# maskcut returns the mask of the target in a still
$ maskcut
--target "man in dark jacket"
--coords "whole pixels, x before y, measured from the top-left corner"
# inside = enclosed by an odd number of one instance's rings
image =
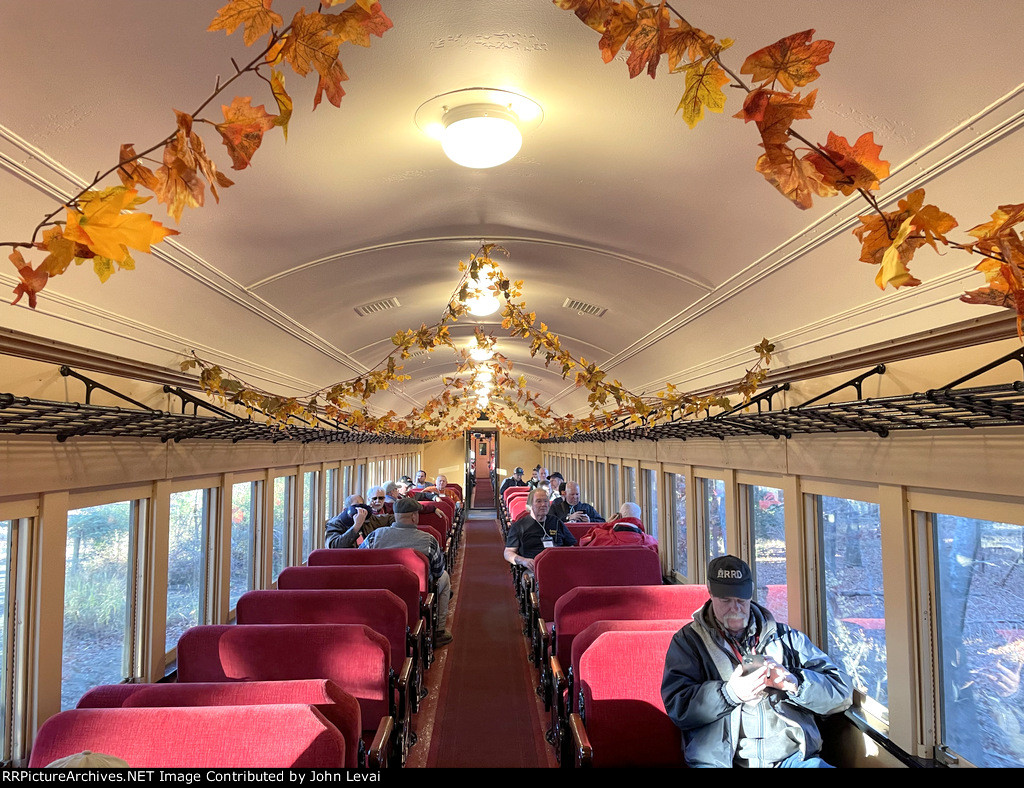
[[[524,471],[522,467],[516,467],[512,475],[505,479],[499,490],[499,496],[503,496],[506,490],[513,487],[529,487],[528,483],[523,480],[523,475]]]
[[[822,741],[813,715],[828,715],[849,707],[852,697],[851,680],[801,632],[775,621],[768,610],[752,601],[753,583],[749,565],[732,555],[712,559],[707,570],[710,599],[672,639],[666,658],[661,694],[668,714],[682,731],[685,760],[690,767],[770,766],[785,767],[829,767],[818,755]]]
[[[549,546],[574,546],[578,543],[562,522],[549,514],[549,500],[547,491],[541,487],[531,491],[527,500],[528,514],[524,514],[510,526],[506,540],[504,558],[512,564],[522,566],[528,571],[532,573],[534,569],[534,560],[537,555]]]

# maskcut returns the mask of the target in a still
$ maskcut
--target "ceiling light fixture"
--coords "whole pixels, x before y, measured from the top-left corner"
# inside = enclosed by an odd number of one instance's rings
[[[543,109],[535,101],[519,94],[499,89],[483,88],[469,88],[438,95],[423,104],[415,112],[415,120],[419,128],[429,136],[441,141],[443,150],[452,161],[466,167],[480,169],[493,167],[507,162],[519,152],[523,139],[523,132],[531,130],[540,124],[543,118]]]
[[[492,287],[489,278],[485,274],[483,280],[477,279],[471,280],[469,284],[469,292],[464,302],[467,309],[471,314],[478,316],[486,316],[492,314],[500,308],[500,301]]]

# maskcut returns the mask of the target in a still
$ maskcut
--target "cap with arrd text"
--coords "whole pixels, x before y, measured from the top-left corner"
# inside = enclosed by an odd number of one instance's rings
[[[753,582],[750,568],[746,562],[732,555],[716,557],[708,564],[707,586],[711,595],[720,598],[730,598],[751,599],[753,595]]]

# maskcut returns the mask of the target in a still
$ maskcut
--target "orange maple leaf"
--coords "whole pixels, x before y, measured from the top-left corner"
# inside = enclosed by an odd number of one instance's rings
[[[754,80],[766,85],[777,80],[785,89],[791,91],[796,87],[805,85],[821,76],[816,67],[827,62],[835,42],[824,40],[809,42],[815,30],[810,29],[786,37],[748,56],[741,68],[740,73],[751,75]]]
[[[320,75],[313,104],[314,109],[318,106],[324,94],[335,107],[339,107],[345,92],[341,85],[342,80],[347,82],[348,78],[339,59],[335,61],[327,75]]]
[[[932,204],[923,205],[925,193],[923,188],[914,191],[905,198],[898,201],[898,206],[902,212],[910,213],[913,230],[923,236],[923,241],[938,251],[935,241],[939,240],[946,244],[945,234],[958,226],[956,219],[949,214],[942,211]]]
[[[661,36],[663,51],[669,55],[669,67],[671,71],[676,71],[681,63],[685,62],[692,63],[705,59],[712,54],[715,43],[714,37],[707,33],[692,26],[683,19],[677,19],[675,26],[662,31]]]
[[[817,168],[825,181],[847,196],[860,189],[873,190],[878,188],[881,180],[889,175],[889,162],[878,159],[882,148],[873,141],[873,132],[864,133],[852,147],[845,138],[829,131],[827,142],[821,146],[819,151],[812,151],[805,158]]]
[[[603,61],[607,63],[614,59],[620,49],[635,29],[638,23],[638,11],[649,6],[644,0],[637,0],[636,6],[629,2],[617,3],[609,8],[602,36],[599,43]]]
[[[91,257],[93,253],[84,246],[64,236],[62,228],[58,227],[52,227],[44,232],[42,241],[36,244],[36,248],[50,252],[39,267],[44,270],[51,276],[56,276],[62,274],[76,257]]]
[[[327,74],[338,55],[340,40],[330,29],[336,17],[324,15],[316,12],[306,14],[303,8],[294,15],[290,33],[266,56],[272,63],[281,58],[289,63],[295,72],[304,76],[314,69],[321,74]]]
[[[626,47],[630,52],[627,62],[630,78],[637,76],[646,68],[649,75],[654,78],[663,51],[662,34],[669,26],[669,16],[663,0],[655,13],[646,13],[638,15],[637,24],[626,43]]]
[[[165,147],[163,155],[164,164],[156,172],[158,183],[155,191],[159,202],[167,205],[170,214],[179,222],[185,207],[201,207],[204,203],[204,185],[199,176],[200,172],[210,181],[211,193],[219,202],[218,185],[226,188],[234,184],[231,180],[218,171],[213,161],[207,156],[202,138],[192,130],[193,118],[188,114],[175,110],[178,129],[174,139]]]
[[[991,221],[976,226],[967,232],[979,240],[965,245],[969,251],[975,247],[990,252],[995,250],[997,246],[997,239],[1005,237],[1017,237],[1013,227],[1024,220],[1024,203],[999,206],[997,211],[991,214]]]
[[[339,42],[346,41],[365,47],[370,47],[370,34],[381,38],[385,32],[393,27],[393,23],[382,11],[379,2],[374,2],[368,9],[361,4],[351,6],[339,14],[328,16],[328,21],[334,34],[338,36]]]
[[[805,97],[798,94],[781,93],[774,91],[758,90],[748,95],[741,112],[734,116],[754,120],[761,135],[763,147],[788,145],[790,129],[794,121],[811,117],[810,110],[814,108],[816,100],[816,90],[811,92]]]
[[[238,170],[248,167],[254,154],[260,145],[265,132],[273,128],[275,124],[275,117],[266,112],[264,105],[251,106],[251,97],[235,97],[231,105],[221,105],[226,121],[215,125],[232,159],[232,168]]]
[[[272,0],[233,0],[220,9],[217,16],[208,28],[208,31],[225,30],[229,36],[240,25],[244,25],[243,41],[248,46],[270,31],[273,25],[283,25],[283,18],[271,9]]]
[[[797,153],[785,145],[773,145],[765,145],[766,152],[759,157],[755,166],[756,171],[763,174],[767,181],[788,199],[802,209],[809,209],[813,202],[813,193],[822,196],[830,196],[835,193],[828,185],[822,182],[820,175],[811,164],[798,158]]]
[[[573,11],[578,18],[590,27],[598,32],[603,33],[605,29],[605,24],[612,6],[617,4],[610,0],[552,0],[560,8]]]
[[[35,310],[37,303],[37,293],[43,290],[48,280],[49,276],[42,263],[35,270],[25,261],[20,251],[15,249],[9,257],[17,270],[21,281],[13,291],[16,297],[10,304],[16,305],[21,299],[23,295],[28,294],[28,306]]]
[[[139,162],[132,143],[121,145],[119,156],[120,165],[118,168],[117,173],[123,185],[130,188],[136,185],[141,185],[152,191],[156,190],[159,180],[153,171]]]

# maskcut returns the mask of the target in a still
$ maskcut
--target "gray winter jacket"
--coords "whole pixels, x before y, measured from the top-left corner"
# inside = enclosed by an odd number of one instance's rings
[[[739,704],[724,686],[738,664],[733,651],[712,624],[711,601],[694,614],[693,622],[676,633],[667,652],[662,687],[662,698],[669,716],[682,731],[685,760],[690,767],[732,767],[737,750],[743,704]],[[798,679],[798,689],[793,694],[771,689],[762,709],[793,728],[792,736],[805,758],[817,755],[822,741],[813,715],[828,715],[848,708],[853,700],[850,679],[801,632],[774,621],[768,610],[752,602],[750,614],[759,627],[758,640],[753,653],[767,655],[786,667]]]

